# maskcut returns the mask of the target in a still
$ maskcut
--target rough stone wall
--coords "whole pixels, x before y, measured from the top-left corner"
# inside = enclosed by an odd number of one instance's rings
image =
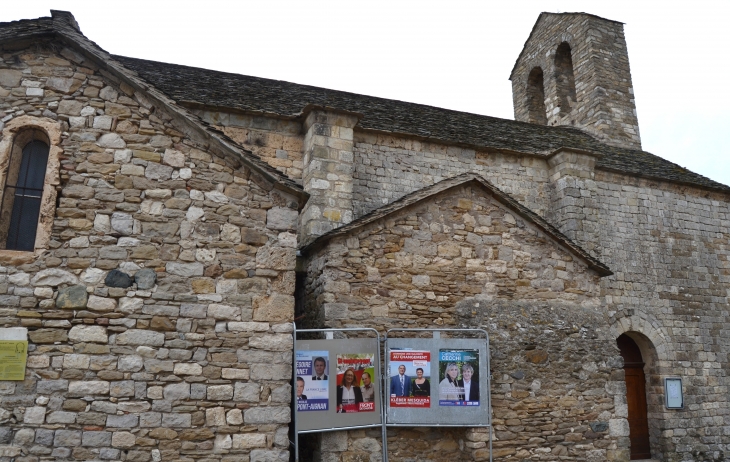
[[[198,110],[194,110],[203,120],[215,126],[240,145],[251,151],[265,161],[295,181],[301,182],[303,166],[303,136],[301,132],[301,122],[292,121],[262,116],[254,116],[243,114]]]
[[[353,188],[353,216],[358,217],[395,200],[404,195],[450,177],[466,172],[478,172],[535,212],[544,216],[549,206],[549,193],[547,189],[548,169],[546,161],[540,158],[513,155],[462,148],[435,143],[428,143],[401,137],[372,134],[355,129]],[[302,123],[297,121],[286,121],[263,117],[256,117],[223,112],[195,111],[206,122],[217,126],[238,143],[257,154],[264,160],[296,181],[302,181],[303,131]]]
[[[428,143],[402,137],[373,134],[355,131],[355,171],[353,175],[353,186],[354,216],[358,217],[412,192],[465,172],[479,173],[495,185],[541,216],[545,216],[550,203],[547,185],[549,169],[545,160],[535,157],[512,155],[457,147],[444,144]]]
[[[730,408],[728,397],[730,382],[727,376],[730,347],[726,334],[730,328],[728,305],[730,294],[730,203],[728,196],[677,185],[665,184],[597,171],[596,178],[603,258],[616,274],[602,280],[602,288],[616,332],[637,331],[650,338],[658,356],[654,374],[648,379],[649,412],[652,449],[661,460],[727,460],[730,456],[727,450]],[[683,376],[685,391],[685,410],[664,410],[662,377]]]
[[[0,264],[0,327],[25,326],[29,331],[29,355],[25,382],[0,382],[0,458],[26,462],[48,459],[155,461],[167,460],[287,460],[291,367],[292,330],[297,204],[294,198],[259,181],[245,168],[233,169],[226,160],[207,153],[204,145],[181,134],[170,122],[163,108],[150,106],[145,97],[71,50],[37,42],[31,50],[3,51],[0,66],[0,125],[23,115],[57,121],[62,124],[59,197],[48,250],[28,264]]]
[[[512,83],[515,120],[529,122],[530,95],[528,81],[531,71],[536,67],[540,67],[544,74],[545,107],[548,125],[574,125],[585,129],[606,143],[626,147],[640,149],[641,144],[630,71],[627,47],[621,23],[581,13],[571,14],[558,14],[542,13],[517,62],[510,77]],[[555,63],[556,52],[561,42],[567,42],[571,47],[576,99],[572,101],[570,110],[566,111],[564,102],[562,110],[557,83],[559,73]]]
[[[490,332],[495,456],[506,461],[539,460],[628,460],[623,371],[607,317],[599,299],[599,278],[528,222],[497,204],[479,188],[465,186],[454,188],[353,231],[352,235],[334,238],[310,256],[308,311],[329,327],[365,326],[383,330],[396,327],[480,327]],[[488,460],[486,429],[391,429],[388,436],[390,460]],[[361,440],[374,437],[361,432],[327,434],[322,436],[322,460],[364,460],[378,456],[375,444],[365,451]]]

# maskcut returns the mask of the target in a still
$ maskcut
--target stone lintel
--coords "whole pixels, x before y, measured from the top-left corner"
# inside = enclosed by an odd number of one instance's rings
[[[43,251],[34,252],[28,251],[6,250],[0,250],[0,264],[6,265],[17,266],[32,263]]]

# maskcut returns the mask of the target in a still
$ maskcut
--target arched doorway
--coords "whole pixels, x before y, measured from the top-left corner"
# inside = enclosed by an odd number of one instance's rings
[[[617,338],[617,343],[624,361],[624,366],[626,386],[626,391],[631,448],[630,447],[631,460],[651,459],[647,412],[646,381],[644,370],[644,361],[639,347],[633,339],[624,333]]]

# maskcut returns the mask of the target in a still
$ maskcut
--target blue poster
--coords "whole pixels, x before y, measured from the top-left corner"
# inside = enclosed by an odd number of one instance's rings
[[[296,351],[296,389],[297,411],[305,412],[308,411],[327,411],[329,408],[329,353],[326,351]]]
[[[478,350],[443,350],[439,351],[439,378],[443,379],[439,383],[439,406],[480,406],[479,381],[479,355]]]

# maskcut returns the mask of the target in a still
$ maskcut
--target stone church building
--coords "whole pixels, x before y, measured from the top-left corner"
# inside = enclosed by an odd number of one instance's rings
[[[52,11],[52,16],[0,24],[0,341],[27,332],[28,354],[24,380],[0,380],[0,461],[90,460],[159,461],[289,461],[291,453],[293,322],[302,327],[483,328],[490,334],[494,460],[503,461],[608,461],[730,461],[730,339],[730,188],[642,150],[622,23],[582,13],[540,15],[511,72],[515,121],[271,80],[112,55],[84,36],[70,12]],[[489,460],[487,428],[389,428],[387,453],[392,461]],[[380,430],[358,430],[307,436],[307,461],[381,461]],[[682,378],[683,409],[667,408],[664,378]]]

